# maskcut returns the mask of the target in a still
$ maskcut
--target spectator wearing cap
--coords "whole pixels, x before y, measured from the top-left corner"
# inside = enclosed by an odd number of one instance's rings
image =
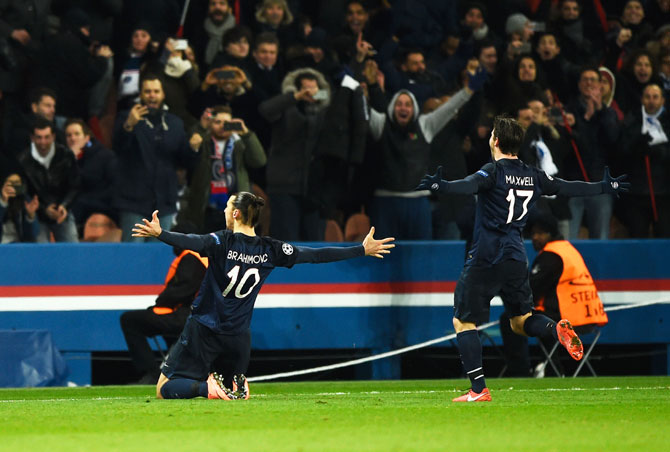
[[[108,45],[92,45],[90,38],[90,20],[87,14],[77,7],[68,11],[63,19],[64,28],[62,32],[55,35],[44,43],[37,62],[38,69],[36,73],[39,83],[55,91],[59,100],[58,117],[76,117],[87,118],[102,113],[98,104],[95,111],[91,111],[91,100],[98,102],[101,95],[91,96],[94,89],[96,93],[106,92],[105,87],[97,84],[102,81],[106,83],[111,82],[112,52]]]
[[[211,67],[217,54],[224,51],[223,38],[225,32],[235,27],[236,23],[229,0],[209,0],[207,3],[207,15],[189,37],[189,43],[195,51],[198,66],[204,70]]]
[[[531,40],[534,34],[534,25],[524,14],[520,13],[510,14],[505,23],[505,30],[507,37],[507,49],[506,54],[507,60],[511,62],[516,60],[520,55],[530,53],[532,49],[531,44]]]
[[[665,99],[662,88],[656,84],[649,84],[644,88],[641,99],[642,108],[628,112],[624,121],[622,136],[618,147],[620,163],[630,177],[631,191],[620,198],[618,207],[622,213],[619,218],[627,227],[631,237],[638,238],[648,238],[651,225],[654,238],[670,238],[670,158],[670,115],[665,108]]]

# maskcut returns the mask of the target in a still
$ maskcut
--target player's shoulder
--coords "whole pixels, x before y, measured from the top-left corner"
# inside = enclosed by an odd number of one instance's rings
[[[495,175],[496,168],[496,164],[493,162],[488,162],[479,169],[475,174],[487,178],[492,176]]]

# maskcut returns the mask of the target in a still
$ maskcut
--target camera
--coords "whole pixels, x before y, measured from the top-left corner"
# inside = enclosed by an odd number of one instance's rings
[[[235,78],[237,74],[236,71],[228,70],[220,70],[215,72],[214,73],[214,77],[218,80],[230,80]]]
[[[17,197],[25,195],[25,186],[22,184],[12,184],[13,189],[14,187],[15,193],[15,194]]]
[[[226,121],[223,125],[223,130],[226,131],[235,131],[233,132],[243,131],[243,127],[241,123],[240,122]]]

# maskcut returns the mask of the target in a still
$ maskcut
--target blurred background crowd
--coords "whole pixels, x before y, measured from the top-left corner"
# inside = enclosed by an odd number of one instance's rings
[[[251,190],[269,201],[258,232],[291,241],[359,240],[372,222],[381,236],[392,235],[401,240],[468,239],[473,229],[474,196],[450,195],[434,198],[427,192],[414,190],[421,177],[442,165],[448,180],[465,178],[490,160],[489,141],[493,117],[504,113],[518,119],[527,131],[520,158],[553,176],[572,180],[601,181],[606,166],[615,174],[628,173],[633,190],[617,199],[607,195],[571,199],[543,198],[531,215],[554,215],[563,237],[595,239],[669,237],[670,233],[670,119],[663,105],[670,88],[670,0],[338,0],[318,1],[296,0],[0,0],[0,234],[2,243],[23,242],[132,241],[131,226],[158,208],[164,229],[176,226],[203,233],[225,227],[224,209],[230,193]]]

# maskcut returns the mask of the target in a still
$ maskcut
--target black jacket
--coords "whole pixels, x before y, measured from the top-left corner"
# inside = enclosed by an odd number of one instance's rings
[[[45,214],[46,207],[51,204],[62,204],[68,211],[78,192],[80,180],[79,171],[73,153],[60,144],[55,144],[55,154],[48,169],[39,163],[32,157],[30,148],[26,149],[18,158],[28,182],[30,195],[37,194],[39,201],[38,217],[41,221],[54,222]]]
[[[113,151],[106,148],[93,137],[83,151],[83,155],[77,161],[80,173],[80,188],[79,193],[72,205],[72,210],[78,223],[83,223],[92,213],[103,213],[115,219],[116,215],[112,207],[114,195],[117,166],[117,158]]]

